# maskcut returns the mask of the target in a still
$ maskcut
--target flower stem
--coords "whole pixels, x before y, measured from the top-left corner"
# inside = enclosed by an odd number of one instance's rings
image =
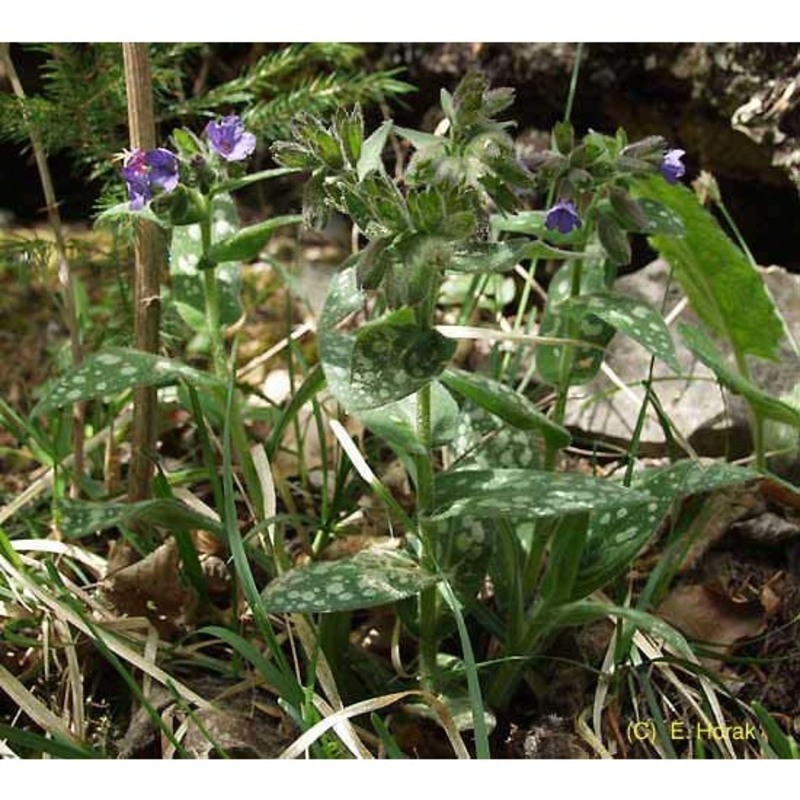
[[[415,457],[416,475],[418,534],[422,545],[421,560],[422,567],[432,571],[436,571],[436,562],[433,537],[428,518],[434,507],[434,496],[431,423],[431,386],[429,382],[417,392],[416,428],[423,452]],[[437,588],[433,586],[422,591],[420,597],[420,664],[422,681],[431,689],[435,679],[438,644],[436,628],[437,612]],[[419,321],[423,327],[432,327],[435,301],[426,304],[419,312]]]
[[[206,323],[211,343],[213,365],[215,374],[222,380],[226,380],[228,371],[219,307],[219,302],[215,269],[211,268],[203,271],[206,314]],[[210,207],[206,217],[200,224],[203,252],[207,253],[211,245],[211,230]]]
[[[562,425],[565,415],[570,383],[570,375],[572,368],[574,353],[574,347],[570,344],[563,345],[559,374],[559,382],[556,401],[552,418],[558,425]],[[582,270],[582,260],[577,260],[572,263],[571,268],[570,298],[577,297],[580,293]],[[557,449],[548,443],[545,461],[545,470],[554,471],[557,454]],[[578,325],[571,316],[567,322],[566,338],[571,339],[576,338]]]

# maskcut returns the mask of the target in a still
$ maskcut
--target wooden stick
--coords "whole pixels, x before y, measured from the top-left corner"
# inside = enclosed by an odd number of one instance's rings
[[[135,245],[134,320],[134,339],[136,348],[149,353],[157,353],[159,348],[160,303],[160,273],[162,257],[157,226],[147,220],[137,220]],[[146,150],[154,149],[156,144],[151,71],[148,47],[145,43],[122,43],[127,97],[131,148]],[[156,448],[158,411],[157,390],[153,387],[138,387],[134,393],[134,411],[132,431],[132,460],[127,494],[131,502],[146,499],[150,496],[150,483],[153,473],[153,454]]]

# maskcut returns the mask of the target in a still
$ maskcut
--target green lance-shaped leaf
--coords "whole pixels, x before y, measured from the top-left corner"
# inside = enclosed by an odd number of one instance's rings
[[[661,315],[645,303],[623,295],[607,293],[584,295],[569,299],[559,308],[564,315],[575,314],[582,318],[588,314],[594,315],[639,343],[646,349],[665,363],[676,373],[681,372],[670,333]]]
[[[378,409],[359,411],[358,416],[360,421],[398,451],[410,454],[423,455],[427,453],[427,449],[419,439],[417,428],[417,413],[418,397],[416,393]],[[458,405],[447,390],[437,380],[431,384],[431,445],[436,448],[446,445],[456,436],[460,413]]]
[[[207,325],[203,279],[199,266],[202,254],[202,239],[199,225],[174,227],[170,252],[170,270],[173,298],[177,310],[186,323],[196,331],[204,331]],[[241,293],[241,264],[235,260],[218,265],[215,272],[221,324],[227,326],[234,324],[242,316]],[[219,194],[212,199],[212,225],[211,230],[212,242],[216,242],[236,231],[239,224],[238,216],[232,200],[228,194]]]
[[[221,239],[211,246],[207,255],[212,264],[216,264],[229,261],[248,261],[257,257],[266,243],[278,228],[301,223],[303,219],[301,215],[286,215],[272,218],[256,224],[249,226]]]
[[[271,582],[261,596],[266,610],[273,613],[320,613],[361,609],[391,603],[414,595],[439,581],[438,576],[422,569],[408,556],[394,551],[373,549],[363,551],[348,559],[329,562],[318,562],[286,572]]]
[[[677,652],[690,660],[695,658],[693,651],[683,635],[663,620],[651,614],[627,607],[594,600],[581,600],[557,607],[549,610],[548,628],[552,630],[567,626],[585,626],[597,620],[617,617],[626,620],[636,627],[646,631],[667,643]]]
[[[748,258],[725,234],[713,216],[703,208],[693,192],[681,185],[670,185],[659,176],[637,179],[634,189],[638,197],[660,202],[681,217],[686,231],[682,237],[659,233],[650,238],[651,245],[673,266],[677,278],[686,293],[695,312],[711,331],[728,339],[736,353],[742,355],[747,353],[775,359],[783,333],[782,323],[760,275]]]
[[[435,517],[441,519],[455,516],[470,515],[476,518],[495,517],[500,514],[526,519],[552,517],[588,511],[637,506],[649,502],[649,495],[622,487],[609,481],[576,474],[558,474],[516,469],[498,469],[494,470],[459,470],[440,474],[436,480],[436,502]]]
[[[78,367],[69,371],[55,383],[33,410],[32,417],[75,402],[110,395],[139,386],[159,386],[175,383],[182,379],[196,387],[217,387],[221,384],[215,377],[173,360],[135,350],[123,348],[109,348],[90,357]]]
[[[360,182],[371,172],[382,169],[382,154],[393,125],[392,120],[387,120],[366,139],[363,143],[356,168],[358,179]]]
[[[566,447],[570,442],[570,434],[566,429],[552,421],[538,410],[527,398],[507,386],[488,377],[449,367],[442,375],[442,382],[452,390],[460,394],[506,422],[522,430],[538,430],[553,447],[560,448]]]
[[[644,197],[638,197],[636,201],[644,213],[647,221],[641,232],[652,235],[659,234],[670,236],[684,236],[686,232],[686,226],[682,218],[676,211],[660,202]]]
[[[562,307],[570,297],[572,265],[566,264],[561,266],[552,279],[548,288],[548,301],[541,323],[539,332],[542,337],[567,337],[572,332],[575,338],[594,344],[595,347],[574,347],[569,385],[578,385],[588,382],[597,374],[602,362],[605,348],[613,337],[615,329],[597,316],[587,315],[580,319],[577,331],[571,331],[568,316],[562,312]],[[536,350],[536,366],[539,374],[546,382],[556,385],[560,384],[564,345],[539,345]],[[608,291],[606,276],[601,261],[587,259],[583,264],[581,275],[581,291],[579,296],[599,294]]]
[[[264,170],[241,177],[225,181],[214,185],[211,190],[211,195],[215,196],[222,193],[227,193],[263,181],[298,173],[307,167],[307,163],[303,163],[303,169],[292,167],[281,167]]]
[[[618,575],[630,567],[631,562],[657,531],[674,502],[689,496],[745,482],[760,477],[756,471],[724,463],[706,465],[686,460],[667,467],[647,470],[635,479],[633,488],[647,493],[651,498],[647,504],[634,508],[611,508],[593,514],[579,572],[573,589],[572,598],[577,599],[607,585]]]
[[[221,525],[216,521],[192,509],[188,506],[175,499],[157,499],[131,503],[115,503],[111,502],[99,503],[62,499],[56,502],[56,518],[61,531],[67,538],[80,538],[117,525],[143,521],[172,530],[186,530],[203,529],[219,536],[223,534]]]
[[[765,392],[726,364],[724,358],[704,331],[697,327],[682,323],[678,327],[679,333],[687,347],[696,357],[713,371],[721,382],[734,392],[742,395],[753,408],[763,417],[800,428],[800,412],[791,405],[775,398]]]

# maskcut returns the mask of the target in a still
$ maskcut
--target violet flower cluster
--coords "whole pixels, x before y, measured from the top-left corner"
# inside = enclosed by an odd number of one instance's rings
[[[582,225],[575,203],[568,199],[561,199],[546,212],[545,225],[548,230],[557,230],[562,234],[567,234]],[[685,151],[681,149],[670,149],[663,155],[659,169],[667,183],[674,184],[685,175],[686,169],[682,161]]]
[[[152,199],[155,188],[167,193],[172,192],[177,186],[179,181],[178,166],[178,158],[171,152],[163,147],[148,151],[138,149],[126,154],[121,174],[126,181],[131,210],[140,210]]]
[[[147,151],[139,149],[126,153],[123,166],[120,172],[126,183],[131,210],[140,211],[157,193],[169,193],[175,190],[180,180],[179,169],[180,164],[177,155],[163,147]],[[211,151],[229,163],[245,160],[255,150],[256,138],[254,134],[245,130],[244,124],[238,116],[230,115],[216,121],[210,121],[206,127],[205,132]]]

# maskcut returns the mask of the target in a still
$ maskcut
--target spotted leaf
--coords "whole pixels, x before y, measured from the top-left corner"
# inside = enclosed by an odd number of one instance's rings
[[[121,524],[144,521],[173,530],[203,529],[222,537],[222,526],[216,521],[195,511],[179,501],[172,499],[157,499],[133,503],[98,503],[70,500],[65,498],[56,502],[56,517],[61,533],[69,538],[79,538]]]
[[[74,402],[111,395],[138,386],[161,386],[175,383],[182,379],[196,387],[218,387],[220,383],[215,377],[173,360],[127,348],[109,348],[85,360],[79,367],[71,370],[55,383],[33,410],[32,415],[36,416]]]
[[[518,469],[498,469],[494,470],[460,470],[442,473],[436,478],[436,507],[434,517],[441,519],[455,516],[470,515],[476,518],[494,517],[500,514],[526,519],[552,517],[573,513],[632,507],[648,503],[650,498],[646,493],[626,488],[612,482],[578,474],[558,474]]]
[[[633,488],[647,493],[651,498],[645,505],[634,508],[623,507],[595,512],[592,517],[581,566],[573,591],[573,599],[586,596],[610,582],[614,577],[627,568],[632,560],[658,529],[674,502],[688,496],[755,479],[760,475],[752,470],[723,463],[705,465],[692,461],[682,461],[664,468],[647,470],[634,481]]]
[[[652,354],[660,359],[678,374],[680,369],[671,335],[661,315],[645,303],[623,295],[607,293],[584,295],[569,299],[561,306],[561,312],[566,315],[573,314],[581,318],[587,315],[593,315],[636,341]]]
[[[398,450],[413,454],[424,455],[427,451],[420,441],[417,431],[417,395],[412,395],[377,409],[360,412],[358,416],[361,422]],[[459,417],[458,405],[447,390],[437,380],[431,384],[431,443],[433,447],[440,447],[451,441],[456,436]]]
[[[451,368],[443,373],[442,380],[447,386],[511,425],[523,430],[539,430],[544,438],[557,448],[566,447],[570,442],[570,434],[566,429],[552,421],[541,412],[525,397],[506,385],[485,376]]]
[[[409,556],[390,550],[371,549],[362,551],[351,558],[328,562],[318,562],[286,572],[271,582],[262,595],[265,607],[269,612],[320,613],[360,609],[391,603],[414,595],[439,581],[438,576],[422,569]]]

